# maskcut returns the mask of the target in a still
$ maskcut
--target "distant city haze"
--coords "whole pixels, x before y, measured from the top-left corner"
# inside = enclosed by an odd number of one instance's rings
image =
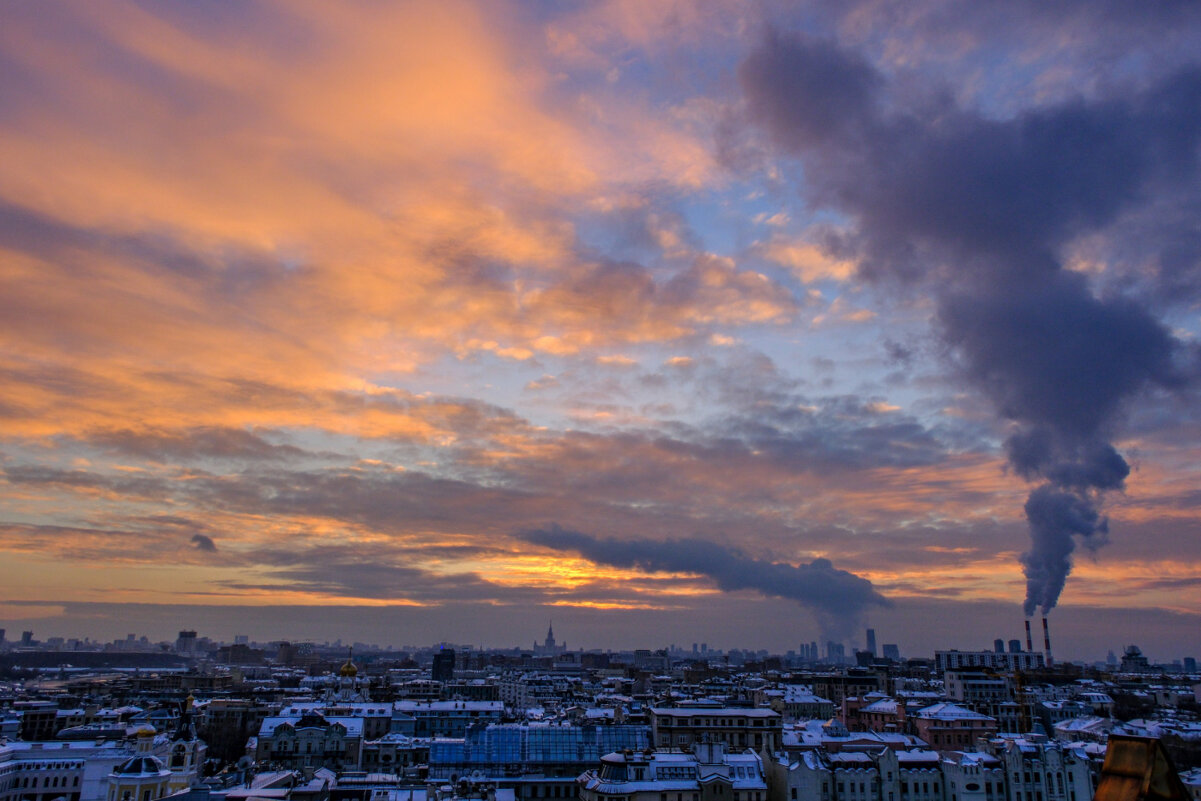
[[[547,621],[536,618],[541,608],[517,609],[451,605],[438,611],[372,607],[172,607],[157,605],[68,606],[60,615],[8,624],[6,641],[13,647],[23,630],[32,630],[39,641],[54,636],[102,641],[124,640],[130,632],[154,642],[174,642],[183,624],[214,641],[232,642],[240,634],[261,642],[288,640],[299,642],[362,642],[395,647],[447,642],[479,648],[530,649],[532,642],[543,642]],[[690,652],[692,643],[704,643],[714,650],[744,649],[782,655],[815,642],[824,658],[827,644],[812,624],[798,621],[796,609],[784,603],[766,604],[751,598],[730,598],[711,608],[684,613],[644,612],[611,613],[588,610],[554,610],[554,633],[571,651],[679,648]],[[877,643],[897,644],[902,658],[931,659],[937,650],[992,651],[996,639],[1025,641],[1020,617],[1014,617],[1012,605],[911,602],[876,617]],[[1065,608],[1052,632],[1056,660],[1095,663],[1135,642],[1154,662],[1171,663],[1201,651],[1188,641],[1173,638],[1179,622],[1157,611]],[[977,633],[955,634],[958,629],[929,623],[942,615],[971,614]],[[857,631],[842,641],[849,661],[866,646],[865,631]],[[1108,622],[1116,632],[1135,632],[1130,638],[1096,629],[1098,619]],[[1041,634],[1034,641],[1035,652],[1042,653]],[[689,621],[700,621],[689,630]]]

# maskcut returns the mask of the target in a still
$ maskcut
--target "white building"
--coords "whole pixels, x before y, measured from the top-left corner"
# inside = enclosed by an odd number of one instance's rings
[[[600,770],[585,771],[578,780],[580,801],[768,801],[766,780],[761,759],[754,752],[728,753],[722,743],[699,743],[692,753],[681,751],[652,751],[612,753],[602,757]]]
[[[1010,671],[1017,670],[1022,671],[1037,670],[1045,667],[1045,655],[1037,652],[951,651],[936,651],[935,655],[938,670],[942,671],[967,668],[990,668],[995,670]]]
[[[152,799],[157,797],[160,783],[163,795],[195,784],[204,756],[204,743],[192,737],[184,736],[170,739],[147,729],[140,732],[134,741],[78,741],[12,742],[0,743],[0,801],[109,801],[116,789],[132,792],[137,784],[136,801],[141,801],[146,789],[152,790]],[[155,776],[153,782],[128,780],[135,774],[145,779],[142,769],[152,764]],[[130,772],[122,773],[121,768],[132,760],[152,760],[128,766]]]
[[[773,801],[1093,801],[1093,788],[1089,756],[1081,749],[1019,739],[997,739],[990,742],[989,752],[874,749],[831,753],[823,749],[780,755],[769,764]]]
[[[1064,744],[1024,738],[1004,738],[992,741],[990,750],[1003,764],[1008,792],[1008,801],[1092,801],[1095,788],[1088,755],[1082,748]]]

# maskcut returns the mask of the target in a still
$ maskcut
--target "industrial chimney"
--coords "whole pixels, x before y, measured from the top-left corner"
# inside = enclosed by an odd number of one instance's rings
[[[1044,635],[1044,652],[1047,666],[1049,667],[1054,666],[1049,635],[1048,620],[1046,616],[1043,616],[1042,620]]]
[[[1026,645],[1027,652],[1033,652],[1032,638],[1030,620],[1028,617],[1025,621]]]

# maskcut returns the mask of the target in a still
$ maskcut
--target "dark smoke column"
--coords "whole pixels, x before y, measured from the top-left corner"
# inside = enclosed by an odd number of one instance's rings
[[[1032,544],[1020,559],[1027,581],[1026,616],[1057,605],[1078,545],[1094,549],[1107,541],[1109,523],[1101,511],[1105,493],[1122,490],[1130,467],[1110,442],[1127,405],[1147,389],[1180,390],[1198,376],[1197,348],[1175,337],[1154,314],[1145,294],[1120,295],[1121,286],[1093,287],[1088,276],[1063,268],[1063,252],[1083,235],[1113,233],[1125,214],[1157,199],[1184,197],[1201,204],[1201,65],[1188,63],[1132,92],[1115,81],[1113,94],[1039,105],[998,120],[968,106],[924,108],[918,94],[893,90],[889,77],[864,55],[832,40],[770,28],[738,69],[749,120],[765,132],[769,144],[800,159],[816,198],[855,219],[855,229],[838,247],[853,249],[862,281],[917,284],[936,298],[936,331],[960,375],[986,395],[1013,431],[1005,446],[1011,467],[1034,486],[1025,506]],[[1166,244],[1152,233],[1146,240],[1127,244],[1151,260]]]
[[[1025,615],[1046,614],[1059,603],[1077,545],[1093,551],[1108,542],[1109,524],[1101,510],[1106,493],[1123,490],[1131,467],[1108,440],[1126,404],[1150,385],[1172,386],[1175,343],[1169,332],[1144,309],[1124,299],[1100,299],[1093,296],[1083,277],[1055,268],[1021,286],[978,288],[945,298],[939,314],[945,338],[957,347],[966,376],[982,388],[1015,429],[1004,445],[1009,464],[1019,476],[1037,484],[1024,505],[1031,543],[1020,559],[1026,582]]]
[[[1031,537],[1031,548],[1020,557],[1027,584],[1024,612],[1028,618],[1040,609],[1044,616],[1056,605],[1072,567],[1071,557],[1076,546],[1075,537],[1087,548],[1094,549],[1107,542],[1108,520],[1098,512],[1099,500],[1086,494],[1060,490],[1049,484],[1034,489],[1024,506]]]

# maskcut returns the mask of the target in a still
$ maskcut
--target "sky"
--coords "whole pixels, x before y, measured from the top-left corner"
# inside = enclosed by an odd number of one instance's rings
[[[910,656],[1020,637],[1023,616],[1048,614],[1057,656],[1091,660],[1135,642],[1155,660],[1201,653],[1201,5],[1185,2],[982,0],[467,2],[201,2],[17,3],[0,10],[0,624],[39,635],[171,637],[183,627],[207,636],[517,646],[543,638],[549,621],[569,647],[752,647],[782,652],[814,640],[862,646],[866,625]]]

